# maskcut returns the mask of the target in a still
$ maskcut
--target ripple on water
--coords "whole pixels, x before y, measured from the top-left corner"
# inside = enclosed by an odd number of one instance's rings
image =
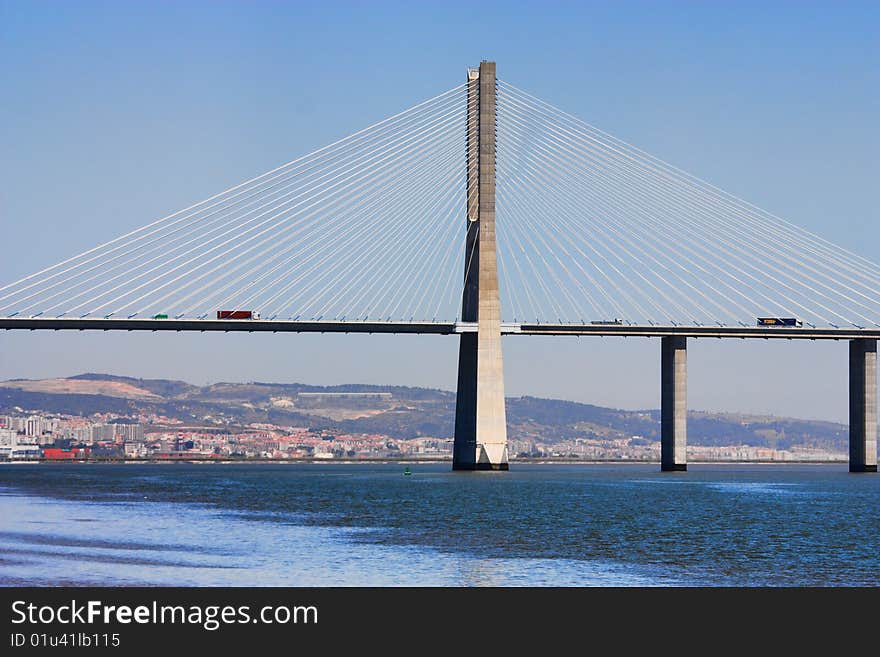
[[[404,479],[398,466],[247,466],[189,467],[183,464],[157,472],[149,466],[82,466],[73,479],[65,468],[21,467],[5,471],[0,504],[0,584],[307,586],[336,585],[553,585],[703,585],[707,584],[784,585],[875,584],[880,568],[880,538],[874,529],[880,498],[878,478],[849,477],[833,469],[700,469],[680,476],[658,477],[651,468],[602,466],[522,467],[501,476],[452,475],[442,466],[412,466],[414,476]]]

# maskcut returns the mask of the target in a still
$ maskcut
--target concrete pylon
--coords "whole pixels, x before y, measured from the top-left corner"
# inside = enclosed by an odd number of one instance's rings
[[[850,472],[877,472],[877,443],[878,419],[877,396],[877,341],[873,339],[852,339],[849,345],[849,391],[850,403],[849,468]]]
[[[495,129],[496,107],[496,66],[494,62],[482,61],[479,68],[468,70],[467,149],[467,227],[464,285],[462,303],[462,322],[477,322],[477,333],[462,333],[460,340],[453,463],[453,470],[508,470],[508,455],[500,323],[501,322],[495,235]]]
[[[687,471],[686,443],[687,439],[687,404],[686,395],[687,363],[686,338],[678,336],[661,337],[661,471]]]

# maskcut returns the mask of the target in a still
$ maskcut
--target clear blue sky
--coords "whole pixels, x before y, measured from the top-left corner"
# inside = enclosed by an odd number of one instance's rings
[[[672,163],[873,260],[879,259],[880,225],[877,201],[880,87],[880,2],[480,2],[313,2],[0,2],[0,281],[10,281],[207,196],[462,82],[466,67],[486,58],[498,61],[499,76]],[[303,381],[316,383],[371,382],[454,388],[457,340],[442,337],[21,334],[0,334],[0,378],[61,376],[89,370],[203,382],[225,380]],[[689,404],[696,409],[755,411],[833,419],[846,419],[846,345],[691,341]],[[656,407],[659,402],[659,342],[641,339],[508,338],[505,343],[507,393],[552,396],[624,407]]]

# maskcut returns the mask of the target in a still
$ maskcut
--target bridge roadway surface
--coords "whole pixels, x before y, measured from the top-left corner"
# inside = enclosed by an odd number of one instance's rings
[[[421,334],[451,335],[477,331],[477,324],[469,322],[401,322],[320,320],[316,321],[282,320],[153,319],[99,318],[8,318],[0,318],[0,330],[58,330],[238,332],[349,333]],[[520,323],[501,323],[502,335],[550,335],[648,337],[677,336],[695,338],[803,339],[818,340],[880,339],[880,328],[784,327],[680,325],[581,324]]]

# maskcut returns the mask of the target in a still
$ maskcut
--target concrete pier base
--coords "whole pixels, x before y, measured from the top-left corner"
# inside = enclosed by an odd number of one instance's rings
[[[686,338],[674,336],[662,337],[661,372],[661,471],[687,471],[686,447],[687,437],[687,408],[686,391],[687,363]]]
[[[502,373],[486,366],[479,357],[480,339],[478,333],[461,334],[460,343],[453,457],[453,470],[509,470],[506,434],[506,421],[504,403]],[[500,371],[500,333],[497,338],[498,348],[497,358]],[[500,389],[492,385],[493,379],[502,381]]]
[[[850,426],[849,449],[849,471],[858,473],[867,472],[877,472],[877,441],[878,419],[877,396],[877,341],[873,339],[855,339],[850,341],[849,354],[849,410]]]

